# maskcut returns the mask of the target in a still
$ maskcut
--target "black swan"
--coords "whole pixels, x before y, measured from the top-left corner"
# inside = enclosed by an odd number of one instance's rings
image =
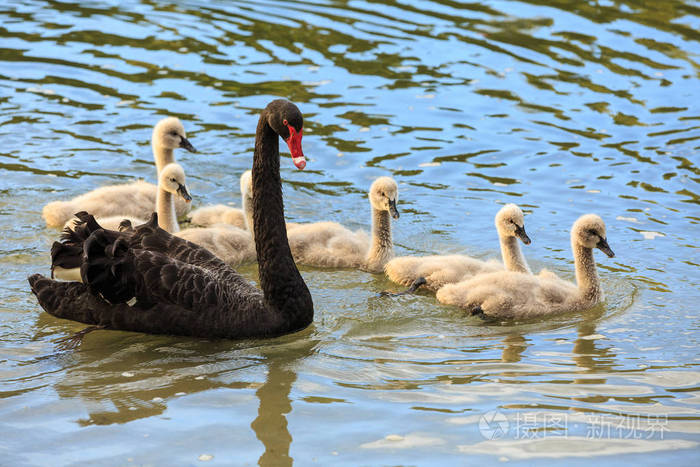
[[[280,99],[271,102],[262,112],[257,126],[253,167],[253,215],[261,291],[204,248],[171,235],[157,226],[157,215],[153,214],[149,223],[121,232],[102,230],[92,216],[82,213],[82,222],[73,240],[82,243],[81,275],[84,283],[55,281],[36,274],[28,278],[32,290],[42,307],[50,314],[103,328],[152,333],[218,338],[257,338],[278,336],[303,329],[313,321],[313,300],[292,258],[286,233],[282,195],[278,134],[287,142],[295,165],[301,170],[306,166],[301,144],[304,117],[292,102]]]

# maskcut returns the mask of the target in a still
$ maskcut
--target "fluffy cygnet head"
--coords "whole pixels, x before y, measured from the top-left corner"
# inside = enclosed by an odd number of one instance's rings
[[[572,243],[578,244],[590,249],[597,248],[603,252],[609,257],[615,257],[614,253],[609,246],[607,242],[605,222],[597,215],[593,214],[587,214],[580,217],[572,226]]]
[[[191,197],[186,187],[186,182],[185,173],[182,167],[176,163],[170,163],[163,168],[159,177],[159,187],[170,193],[179,195],[181,197],[187,202],[191,201]]]
[[[385,176],[377,178],[370,187],[369,196],[370,202],[373,208],[378,210],[389,211],[394,220],[399,218],[399,213],[396,207],[398,200],[398,187],[396,183],[392,178]]]
[[[252,199],[252,170],[247,170],[241,175],[240,180],[240,187],[241,193],[244,197]]]
[[[196,150],[186,137],[186,134],[183,126],[179,119],[175,117],[167,117],[158,122],[158,123],[153,130],[152,141],[159,146],[169,149],[183,148],[191,152],[196,152]]]
[[[532,242],[526,233],[524,226],[524,218],[522,210],[517,205],[510,203],[502,207],[497,214],[495,218],[495,225],[498,231],[500,237],[517,236],[526,246]]]

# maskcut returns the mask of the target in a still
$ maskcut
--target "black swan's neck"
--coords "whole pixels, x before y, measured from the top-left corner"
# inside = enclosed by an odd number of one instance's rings
[[[253,191],[253,221],[261,287],[268,304],[292,320],[299,323],[299,329],[309,324],[313,316],[313,306],[311,296],[295,264],[289,247],[285,223],[280,172],[279,136],[267,123],[267,112],[262,113],[257,128],[252,175]]]

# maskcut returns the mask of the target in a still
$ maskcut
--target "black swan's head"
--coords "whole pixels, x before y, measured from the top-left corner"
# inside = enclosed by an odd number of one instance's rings
[[[284,99],[278,99],[269,103],[266,108],[267,120],[269,125],[288,145],[295,166],[299,169],[304,169],[306,163],[301,144],[303,133],[303,117],[297,106],[291,102]]]
[[[153,129],[152,140],[156,145],[170,149],[183,148],[191,152],[197,152],[190,142],[186,137],[186,134],[183,126],[179,119],[175,117],[168,117],[159,121]]]

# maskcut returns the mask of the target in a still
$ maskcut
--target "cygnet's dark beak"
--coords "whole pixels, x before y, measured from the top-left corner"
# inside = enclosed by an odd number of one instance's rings
[[[187,203],[191,202],[192,198],[183,184],[178,184],[177,194],[178,193]]]
[[[615,257],[614,253],[609,246],[606,239],[605,238],[601,238],[597,244],[596,247],[606,254],[607,256],[611,258]]]
[[[193,145],[191,144],[187,138],[183,137],[181,137],[181,141],[179,147],[182,148],[186,149],[187,151],[196,153],[197,152]]]
[[[398,211],[396,207],[396,201],[393,199],[389,199],[389,209],[391,216],[395,219],[399,219],[400,216]]]
[[[526,245],[528,245],[531,243],[531,239],[529,237],[526,233],[524,226],[520,226],[516,224],[515,229],[515,233],[518,238]]]

